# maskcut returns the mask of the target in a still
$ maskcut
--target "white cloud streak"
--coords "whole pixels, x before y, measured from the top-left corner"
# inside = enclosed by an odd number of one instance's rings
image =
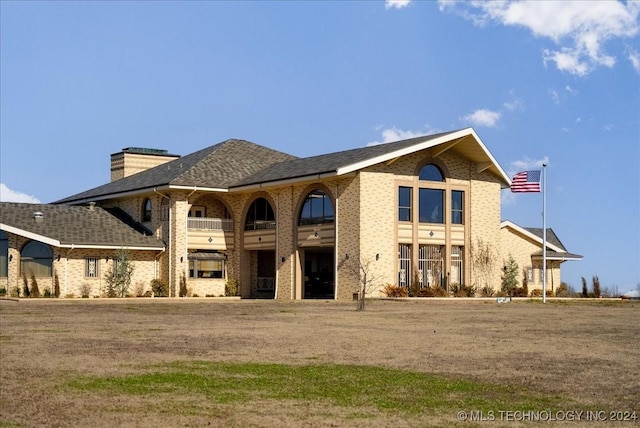
[[[367,146],[371,146],[404,140],[422,136],[434,134],[442,131],[432,128],[427,125],[424,131],[420,131],[402,130],[394,126],[390,128],[383,129],[379,126],[376,126],[376,131],[380,131],[382,129],[381,133],[382,139],[379,141],[374,141],[367,143]]]
[[[603,48],[608,40],[634,37],[640,30],[638,19],[640,12],[640,1],[598,1],[585,2],[552,0],[544,1],[487,1],[456,2],[445,0],[439,0],[441,11],[446,12],[450,11],[458,14],[479,26],[483,26],[490,22],[498,22],[506,26],[524,27],[538,37],[550,39],[557,47],[543,50],[543,61],[545,65],[552,63],[561,71],[580,76],[584,76],[598,67],[613,67],[618,61]],[[635,64],[633,59],[629,57],[630,61]]]
[[[0,183],[0,202],[11,202],[34,203],[40,203],[40,200],[33,196],[17,191],[11,189],[3,183]]]
[[[461,118],[462,121],[467,122],[475,126],[496,127],[498,122],[502,115],[503,114],[499,112],[486,109],[479,109]]]
[[[389,9],[393,8],[400,9],[407,7],[411,2],[411,0],[385,0],[385,9]]]

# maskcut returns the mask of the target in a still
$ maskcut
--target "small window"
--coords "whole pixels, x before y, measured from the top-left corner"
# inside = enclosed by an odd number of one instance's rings
[[[143,211],[142,220],[143,222],[147,222],[151,221],[152,215],[152,204],[150,199],[145,199],[144,203],[143,204]]]
[[[90,278],[97,278],[99,275],[98,268],[99,264],[98,262],[99,258],[90,257],[89,258],[85,258],[85,277]]]
[[[404,221],[408,222],[412,221],[411,209],[412,209],[412,187],[404,187],[400,186],[398,194],[398,207],[399,205],[398,220],[400,221]]]
[[[441,171],[436,165],[432,164],[426,164],[420,171],[419,175],[419,179],[425,181],[433,181],[440,182],[444,181],[444,176]]]
[[[218,259],[198,259],[189,261],[189,278],[212,279],[221,279],[225,277],[224,273],[225,271],[225,261]]]
[[[451,220],[452,224],[464,224],[464,212],[463,208],[464,200],[464,192],[455,190],[451,192]]]
[[[531,267],[527,267],[526,271],[527,273],[527,282],[532,283],[534,282],[534,277],[533,268]]]

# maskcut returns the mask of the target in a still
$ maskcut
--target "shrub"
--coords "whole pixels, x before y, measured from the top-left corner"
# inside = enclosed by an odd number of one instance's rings
[[[52,296],[51,289],[47,287],[47,288],[44,289],[44,297],[46,298],[50,298]]]
[[[436,289],[431,287],[424,287],[419,290],[417,297],[435,297]]]
[[[390,284],[386,284],[383,290],[383,291],[387,298],[388,297],[407,297],[408,293],[406,288]]]
[[[456,297],[474,297],[475,295],[475,288],[471,286],[466,286],[462,284],[459,284],[455,283],[451,285],[450,290],[451,294],[452,294]]]
[[[6,288],[2,287],[0,289],[0,296],[6,296],[7,292]]]
[[[89,298],[91,291],[91,286],[88,284],[86,283],[81,286],[81,297],[84,298]]]
[[[20,287],[16,286],[12,291],[11,289],[10,296],[13,297],[20,297]]]
[[[408,291],[408,295],[411,297],[418,297],[418,295],[421,289],[419,276],[418,271],[414,269],[413,273],[413,277]]]
[[[238,296],[239,294],[239,290],[238,283],[236,279],[232,277],[230,277],[225,284],[225,295],[228,296]]]
[[[57,298],[59,298],[60,294],[60,287],[58,275],[56,274],[54,277],[54,296]]]
[[[183,272],[182,278],[181,276],[180,282],[179,297],[186,297],[188,292],[187,290],[186,277]]]
[[[484,286],[480,291],[482,297],[492,297],[494,296],[496,292],[495,291],[492,287],[488,286]]]
[[[159,297],[167,297],[169,288],[167,284],[164,282],[158,279],[153,279],[151,282],[150,286],[154,296]]]
[[[527,297],[528,295],[528,291],[526,287],[516,287],[513,291],[513,297]]]
[[[542,297],[542,289],[535,289],[531,291],[530,296],[533,297]],[[548,290],[546,291],[546,295],[547,297],[551,297],[554,295],[552,290]]]
[[[555,292],[556,297],[569,297],[569,292],[568,285],[565,283],[561,283],[561,285],[557,288],[556,293]]]
[[[30,291],[26,274],[24,272],[23,275],[23,286],[22,293],[24,297],[29,297],[30,295]]]
[[[134,287],[134,292],[136,297],[144,297],[145,293],[145,286],[144,282],[140,281],[137,281]]]
[[[30,297],[38,298],[41,297],[40,294],[38,285],[35,273],[31,272],[31,284]]]

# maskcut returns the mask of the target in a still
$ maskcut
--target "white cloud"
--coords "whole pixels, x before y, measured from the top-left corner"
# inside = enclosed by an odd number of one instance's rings
[[[631,48],[628,48],[627,52],[627,56],[632,65],[636,72],[640,73],[640,53]]]
[[[512,111],[523,111],[524,109],[524,103],[521,98],[515,98],[511,101],[508,101],[503,103],[503,105],[507,110]]]
[[[479,109],[461,118],[463,121],[468,122],[475,126],[496,127],[498,122],[502,115],[500,112],[490,110],[486,109]]]
[[[374,141],[367,143],[367,146],[371,146],[375,145],[382,144],[404,140],[422,136],[434,134],[442,131],[433,128],[427,125],[424,131],[411,131],[403,130],[399,129],[394,126],[390,128],[384,129],[381,131],[382,137],[382,141]],[[379,132],[382,127],[380,126],[376,126],[375,130]]]
[[[612,67],[616,64],[616,58],[605,51],[604,46],[606,42],[613,39],[634,37],[640,30],[638,19],[640,12],[640,1],[629,1],[625,3],[618,1],[592,1],[588,3],[573,1],[511,1],[489,2],[482,1],[462,2],[440,1],[440,11],[452,11],[480,26],[485,25],[490,22],[498,22],[506,26],[524,27],[532,32],[535,36],[550,39],[558,48],[543,50],[543,60],[545,64],[554,63],[559,70],[582,76],[601,66]]]
[[[549,165],[549,159],[546,155],[540,159],[534,159],[526,157],[522,159],[510,162],[507,172],[510,176],[512,176],[519,172],[528,170],[533,169],[537,169],[542,168],[543,164]]]
[[[389,9],[393,8],[400,9],[406,7],[410,4],[412,0],[385,0],[385,9]]]
[[[3,183],[0,183],[0,201],[5,202],[12,202],[35,203],[40,203],[40,200],[33,196],[17,191],[12,190]]]

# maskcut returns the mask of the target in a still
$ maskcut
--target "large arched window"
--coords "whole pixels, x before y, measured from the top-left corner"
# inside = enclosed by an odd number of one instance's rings
[[[152,205],[151,200],[147,198],[147,199],[144,200],[142,207],[142,220],[143,222],[147,222],[151,221],[152,217]]]
[[[4,231],[0,230],[0,277],[8,277],[8,234]]]
[[[332,202],[328,195],[324,192],[320,190],[315,190],[309,193],[301,209],[299,220],[299,225],[321,224],[326,223],[333,223],[335,219],[335,216]]]
[[[50,246],[37,241],[30,241],[22,249],[20,262],[22,275],[28,275],[35,274],[36,277],[52,277],[52,272],[53,252]]]
[[[245,230],[251,230],[274,229],[276,225],[274,212],[269,202],[265,198],[259,197],[251,205],[247,213],[245,224]]]

